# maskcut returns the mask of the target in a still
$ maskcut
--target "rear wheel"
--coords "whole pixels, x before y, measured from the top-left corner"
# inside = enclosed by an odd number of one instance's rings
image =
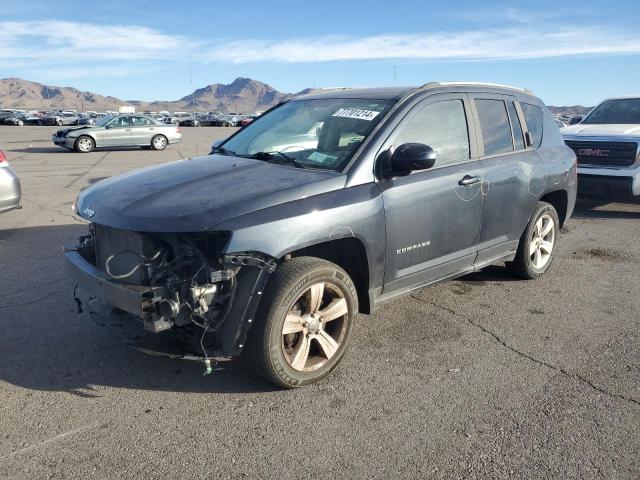
[[[58,126],[62,126],[63,124],[64,123],[60,120],[59,119],[56,123]]]
[[[77,152],[84,153],[88,153],[92,151],[95,147],[95,143],[93,139],[89,136],[83,135],[78,138],[75,143],[75,148]]]
[[[167,138],[162,135],[156,135],[152,138],[151,143],[151,148],[155,150],[163,150],[166,148],[167,144]]]
[[[17,125],[19,126],[23,126],[24,124],[23,120],[18,120]]]
[[[246,354],[259,374],[276,385],[287,388],[294,388],[317,381],[330,373],[338,364],[346,351],[351,335],[354,318],[358,309],[357,296],[354,285],[347,273],[335,264],[314,257],[300,257],[285,262],[274,272],[264,293],[255,324],[250,333]]]
[[[521,237],[515,259],[509,265],[510,270],[518,276],[525,279],[532,279],[542,276],[550,267],[555,253],[559,230],[559,219],[555,207],[545,202],[539,202],[524,232]]]

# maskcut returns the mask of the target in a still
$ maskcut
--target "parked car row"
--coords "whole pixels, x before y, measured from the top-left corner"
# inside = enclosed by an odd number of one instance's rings
[[[2,109],[0,113],[0,124],[19,126],[32,125],[66,126],[75,125],[94,125],[99,119],[109,116],[117,116],[120,112],[110,111],[102,112],[88,111],[84,112],[68,111],[31,111],[12,109]],[[206,126],[239,127],[244,126],[254,120],[257,115],[235,114],[222,114],[214,112],[203,113],[199,112],[194,113],[182,112],[144,112],[145,115],[166,124],[194,127]]]
[[[74,213],[90,223],[88,234],[64,251],[75,283],[90,294],[141,320],[145,328],[156,333],[171,330],[196,331],[205,364],[212,358],[232,358],[246,352],[260,374],[280,387],[292,388],[317,381],[337,366],[347,348],[356,313],[370,313],[383,303],[432,283],[456,277],[494,263],[505,262],[512,273],[529,280],[543,275],[553,263],[562,224],[571,216],[578,191],[593,189],[602,194],[640,196],[640,97],[608,98],[573,126],[558,129],[559,122],[531,92],[513,87],[445,82],[427,84],[416,89],[392,88],[315,93],[290,100],[256,121],[246,116],[175,114],[168,123],[165,115],[122,114],[104,117],[86,125],[60,129],[52,137],[54,144],[85,153],[104,147],[135,146],[160,150],[181,140],[180,125],[202,125],[202,121],[246,123],[244,129],[226,139],[214,143],[209,156],[161,165],[122,175],[83,190],[74,204]],[[0,151],[0,212],[20,206],[20,184]]]

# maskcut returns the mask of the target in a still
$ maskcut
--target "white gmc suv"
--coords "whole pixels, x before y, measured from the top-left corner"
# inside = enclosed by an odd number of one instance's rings
[[[578,163],[578,184],[580,194],[603,196],[609,198],[626,198],[640,196],[640,96],[638,97],[624,97],[607,99],[594,108],[580,123],[563,128],[561,132],[566,144],[575,151]]]

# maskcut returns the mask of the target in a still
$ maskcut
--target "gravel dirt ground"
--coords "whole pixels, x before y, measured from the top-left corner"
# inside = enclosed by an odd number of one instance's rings
[[[61,244],[82,234],[87,227],[73,218],[71,205],[80,190],[104,178],[136,168],[195,155],[194,129],[183,128],[184,140],[162,152],[129,150],[71,153],[52,145],[50,127],[0,127],[0,144],[23,181],[24,208],[0,216],[0,477],[14,479],[75,478],[515,478],[537,479],[580,478],[632,479],[640,476],[640,205],[581,203],[563,230],[553,268],[539,281],[518,281],[499,266],[421,291],[382,308],[371,317],[359,316],[351,348],[340,367],[322,382],[294,391],[275,390],[238,362],[226,363],[223,369],[203,377],[201,364],[147,356],[128,347],[118,333],[121,319],[106,316],[97,321],[86,310],[79,315],[64,268]],[[205,154],[212,140],[228,135],[231,129],[201,128],[198,132],[198,153]]]

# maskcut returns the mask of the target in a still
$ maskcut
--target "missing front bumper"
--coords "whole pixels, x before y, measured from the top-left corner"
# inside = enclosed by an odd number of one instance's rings
[[[112,280],[108,275],[98,269],[87,260],[80,248],[65,248],[64,252],[67,262],[68,271],[72,279],[84,290],[93,296],[114,307],[134,315],[142,320],[150,321],[154,314],[155,304],[162,296],[164,290],[160,287],[141,286],[126,284]]]

